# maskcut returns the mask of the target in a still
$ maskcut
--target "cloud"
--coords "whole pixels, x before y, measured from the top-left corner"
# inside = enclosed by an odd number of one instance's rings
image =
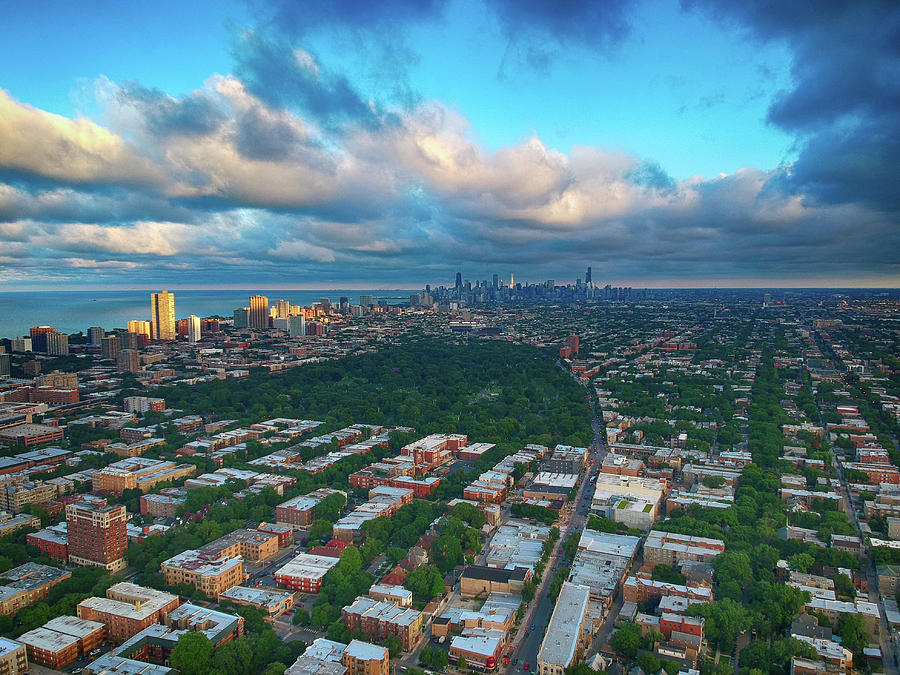
[[[32,174],[66,183],[96,183],[103,184],[120,183],[158,185],[162,180],[162,173],[159,167],[138,153],[121,137],[87,119],[74,120],[40,110],[12,99],[7,92],[0,88],[0,166],[7,170]]]
[[[255,31],[247,31],[234,50],[236,61],[235,73],[242,80],[253,95],[272,106],[297,110],[309,116],[322,126],[335,128],[347,123],[362,124],[374,127],[381,125],[383,120],[372,103],[364,98],[345,76],[309,66],[314,63],[312,56],[304,51],[299,59],[294,47],[285,40],[267,38]]]
[[[57,165],[58,178],[44,177],[45,183],[0,181],[0,251],[14,284],[33,279],[87,278],[148,283],[208,283],[226,268],[230,282],[255,284],[287,278],[298,283],[367,278],[379,283],[440,282],[459,267],[476,277],[511,268],[520,278],[571,278],[573,268],[592,263],[598,278],[751,278],[755,276],[897,276],[900,239],[895,218],[861,200],[832,203],[788,180],[801,164],[771,171],[748,168],[709,179],[698,177],[676,181],[651,159],[589,146],[551,148],[537,133],[494,151],[482,146],[464,114],[435,100],[378,113],[391,123],[331,125],[258,98],[238,76],[214,75],[200,88],[179,98],[145,89],[137,83],[100,82],[107,126],[84,120],[67,120],[14,102],[28,120],[49,123],[56,133],[31,134],[32,155],[39,158],[83,127],[155,171],[153,184],[108,177],[109,183],[72,183],[81,155]],[[13,166],[0,153],[0,168],[42,177],[43,165]],[[302,57],[300,66],[314,78],[323,65]],[[114,151],[97,153],[113,168]]]
[[[276,247],[267,251],[268,255],[276,258],[287,259],[292,259],[311,260],[319,262],[335,262],[335,257],[334,252],[326,248],[308,243],[303,241],[294,240],[290,241],[280,242]]]
[[[109,260],[99,260],[80,258],[67,258],[62,261],[69,267],[77,269],[99,269],[106,268],[131,270],[145,267],[147,265],[131,261]]]
[[[702,9],[721,19],[744,27],[755,40],[783,42],[792,50],[792,86],[779,94],[768,109],[769,122],[797,136],[798,157],[775,177],[780,188],[825,204],[859,202],[874,208],[895,212],[900,206],[900,191],[896,186],[896,174],[900,161],[900,59],[897,48],[900,25],[900,5],[889,0],[862,0],[858,2],[772,3],[761,0],[706,1],[692,0],[685,6]]]

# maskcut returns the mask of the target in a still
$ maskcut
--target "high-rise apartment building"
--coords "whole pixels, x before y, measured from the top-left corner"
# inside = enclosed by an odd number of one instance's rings
[[[99,326],[93,326],[88,329],[89,344],[94,345],[100,345],[102,339],[105,335],[105,332],[103,328]]]
[[[127,545],[126,525],[127,515],[125,506],[109,504],[102,497],[86,496],[80,500],[66,506],[69,563],[83,566],[102,566],[113,573],[126,567],[124,557]]]
[[[10,355],[4,353],[0,355],[0,378],[4,379],[10,377]]]
[[[339,299],[340,312],[345,313],[349,311],[349,298],[345,296],[341,296]]]
[[[116,360],[120,351],[120,341],[118,335],[112,335],[101,339],[101,358],[109,360]]]
[[[129,333],[133,333],[146,335],[148,338],[150,337],[151,325],[150,321],[138,320],[132,320],[127,322],[127,329]]]
[[[291,309],[290,301],[282,299],[279,299],[276,304],[276,313],[279,318],[287,318],[290,314],[290,307]]]
[[[266,296],[258,295],[249,297],[250,305],[249,327],[263,330],[269,328],[269,301]]]
[[[248,328],[250,324],[250,307],[244,307],[242,308],[238,308],[233,311],[233,324],[234,328]]]
[[[151,339],[158,340],[176,340],[176,329],[174,295],[165,290],[160,292],[151,294]]]
[[[23,353],[32,351],[32,338],[13,338],[11,341],[11,351]]]
[[[56,332],[44,334],[42,337],[46,340],[46,353],[50,355],[61,356],[69,355],[68,335],[64,333]]]
[[[290,316],[288,320],[289,321],[288,332],[290,337],[300,337],[306,335],[306,323],[305,316],[301,315],[297,316]]]
[[[117,370],[119,372],[125,372],[136,373],[140,371],[140,357],[139,352],[135,349],[124,349],[120,350],[116,360]]]
[[[188,319],[189,324],[188,327],[188,338],[189,342],[194,343],[199,342],[201,335],[201,322],[199,317],[195,315],[190,315]]]
[[[371,307],[374,303],[372,295],[360,295],[360,305],[364,307]]]

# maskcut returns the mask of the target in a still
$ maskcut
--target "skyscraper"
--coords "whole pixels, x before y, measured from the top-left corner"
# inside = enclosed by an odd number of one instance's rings
[[[123,569],[126,565],[124,557],[127,546],[126,525],[127,517],[125,505],[109,505],[105,498],[88,495],[66,507],[69,563],[77,565],[86,566],[99,566],[113,572]]]
[[[455,283],[455,287],[457,290],[461,289],[462,285],[462,279],[461,272],[457,272],[456,274]]]
[[[198,342],[201,336],[201,325],[200,318],[195,315],[190,315],[188,319],[189,324],[188,327],[188,340],[192,343]]]
[[[592,270],[591,266],[588,266],[587,269],[585,277],[585,284],[590,284],[592,281]]]
[[[151,294],[151,339],[158,340],[176,340],[176,329],[174,295],[165,290],[158,293]]]
[[[509,286],[510,289],[514,289],[515,287],[514,274],[512,273],[511,272]]]
[[[249,298],[250,308],[250,318],[249,328],[265,330],[269,327],[269,300],[266,296],[258,295],[254,295]]]
[[[363,294],[365,295],[360,295],[360,305],[365,307],[369,307],[374,304],[372,295],[367,295]]]
[[[99,326],[93,326],[88,329],[89,344],[94,345],[100,345],[102,339],[105,335],[104,329]]]
[[[290,316],[290,301],[282,299],[279,299],[276,304],[277,317],[284,318]]]
[[[497,273],[494,273],[492,277],[492,286],[495,291],[499,288],[499,278]]]

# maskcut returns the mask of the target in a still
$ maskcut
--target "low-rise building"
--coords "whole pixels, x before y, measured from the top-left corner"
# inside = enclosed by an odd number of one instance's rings
[[[17,640],[26,645],[28,661],[57,669],[62,669],[73,661],[95,649],[101,645],[107,634],[107,627],[101,623],[82,619],[72,616],[60,616],[49,621],[43,626],[24,633]]]
[[[67,523],[60,523],[26,535],[26,543],[37,548],[50,557],[65,563],[68,559],[68,546]]]
[[[381,641],[390,636],[399,637],[403,651],[408,651],[418,643],[422,634],[422,614],[416,610],[400,607],[393,603],[384,602],[360,596],[349,606],[343,608],[342,617],[345,627],[349,630],[360,630],[373,640]]]
[[[234,586],[220,594],[220,599],[226,599],[236,604],[256,607],[263,610],[270,617],[277,617],[294,606],[294,593],[279,592],[268,588],[256,587]]]
[[[725,545],[722,540],[691,536],[654,530],[649,533],[644,543],[644,564],[650,567],[660,564],[674,566],[683,561],[690,561],[709,562],[725,550]]]
[[[275,519],[277,523],[288,524],[297,527],[308,527],[315,518],[315,507],[324,499],[333,494],[340,494],[347,496],[342,492],[328,488],[320,488],[310,493],[296,497],[276,506],[275,513]]]
[[[187,550],[161,563],[160,569],[168,585],[183,583],[191,585],[208,596],[215,598],[227,589],[240,584],[243,580],[243,566],[242,559],[229,557],[216,558],[209,556],[205,556],[196,550]]]
[[[27,648],[24,644],[4,637],[0,637],[0,675],[26,675],[28,671]]]
[[[369,596],[376,599],[385,601],[392,602],[402,607],[411,607],[413,598],[412,592],[402,586],[386,584],[374,584],[369,590]]]
[[[339,558],[313,555],[306,553],[300,553],[287,563],[274,572],[275,584],[297,591],[309,593],[317,593],[320,589],[324,575],[339,562]]]
[[[40,519],[30,514],[22,513],[15,516],[5,511],[0,511],[0,537],[11,534],[20,529],[27,528],[32,528],[36,529],[40,528]]]
[[[137,489],[142,492],[146,492],[159,483],[176,480],[190,476],[196,471],[196,466],[192,464],[177,464],[173,462],[140,457],[133,457],[115,462],[96,472],[93,478],[93,487],[95,492],[120,495],[125,489]]]
[[[470,565],[463,570],[460,579],[460,596],[465,597],[484,597],[495,592],[521,594],[523,587],[531,579],[531,569],[523,567],[517,567],[512,569]]]
[[[538,675],[563,675],[565,669],[574,664],[581,655],[585,646],[584,641],[590,634],[585,621],[591,589],[586,586],[564,581],[561,589],[537,657]]]
[[[473,628],[475,629],[466,629],[462,635],[452,637],[449,648],[449,661],[456,663],[464,659],[467,666],[488,672],[495,670],[500,662],[502,652],[505,642],[505,634],[502,630]]]
[[[0,578],[5,582],[0,587],[0,615],[12,616],[22,608],[32,605],[47,598],[51,588],[57,584],[72,577],[70,571],[32,562],[28,562],[0,574]]]
[[[389,675],[389,654],[387,648],[358,640],[352,640],[347,646],[342,655],[341,662],[347,669],[348,675]]]
[[[81,601],[75,609],[79,618],[105,623],[109,628],[109,639],[115,642],[123,642],[149,626],[166,620],[168,613],[180,606],[176,595],[124,582],[113,585],[107,590],[106,597],[92,597]]]
[[[279,536],[254,529],[240,529],[229,533],[217,539],[202,546],[199,550],[200,554],[220,558],[226,557],[231,558],[241,557],[246,560],[257,562],[265,560],[277,554],[279,550]]]
[[[177,516],[178,508],[185,503],[187,496],[187,490],[181,488],[173,487],[171,488],[163,488],[157,493],[144,494],[140,498],[140,510],[141,514],[148,514],[155,517],[168,518],[174,518]]]

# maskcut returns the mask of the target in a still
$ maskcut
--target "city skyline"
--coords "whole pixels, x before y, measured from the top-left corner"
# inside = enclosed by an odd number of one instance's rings
[[[618,0],[608,3],[488,2],[471,0],[377,3],[248,3],[159,3],[152,12],[129,6],[18,6],[0,29],[0,53],[11,66],[0,79],[0,289],[418,288],[427,283],[453,285],[457,270],[467,279],[573,280],[590,264],[596,283],[653,288],[900,287],[896,173],[900,160],[896,56],[891,29],[900,16],[896,3],[878,2],[769,6],[761,2]]]

